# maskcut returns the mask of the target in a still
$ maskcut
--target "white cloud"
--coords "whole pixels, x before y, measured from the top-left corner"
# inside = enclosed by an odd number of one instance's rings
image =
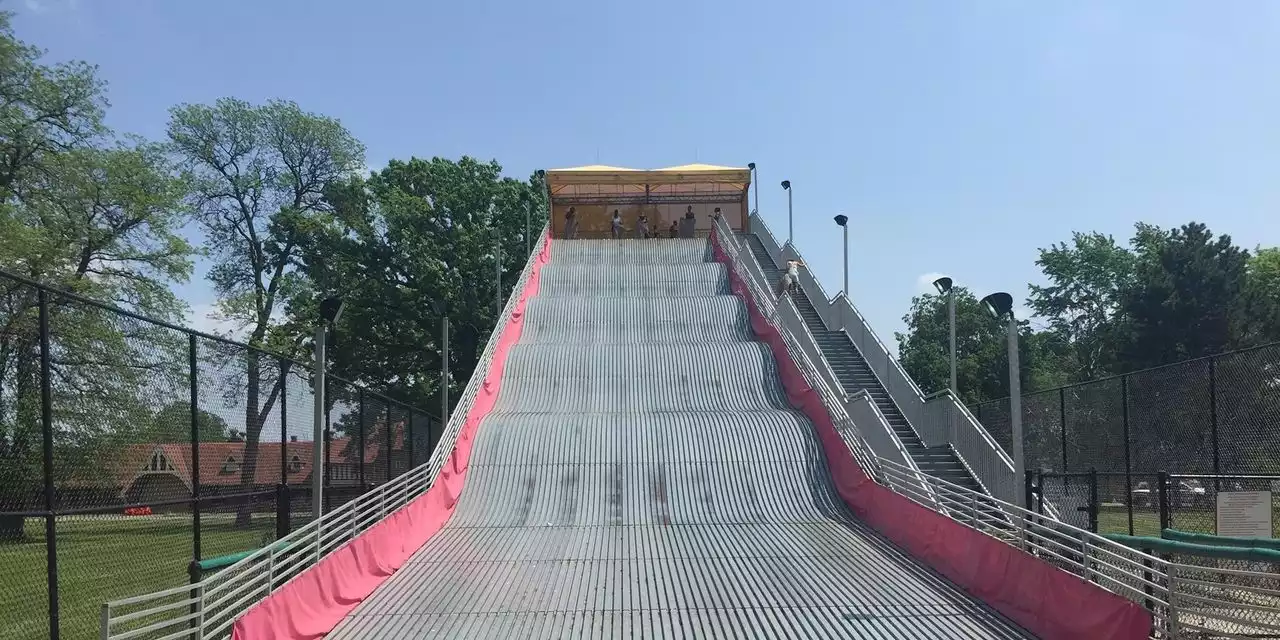
[[[948,274],[934,272],[930,272],[919,275],[917,279],[917,288],[919,293],[936,293],[937,291],[932,283],[939,278]]]

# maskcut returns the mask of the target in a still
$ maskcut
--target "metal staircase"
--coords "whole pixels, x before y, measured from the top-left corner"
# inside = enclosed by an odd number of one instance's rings
[[[908,421],[845,332],[829,330],[800,286],[792,290],[792,299],[814,338],[824,357],[840,382],[845,394],[853,394],[864,389],[870,396],[900,440],[907,453],[924,473],[976,491],[982,491],[981,485],[972,477],[948,445],[927,447]],[[753,233],[744,233],[739,236],[744,238],[765,275],[773,282],[777,282],[783,272],[773,261],[760,239]]]

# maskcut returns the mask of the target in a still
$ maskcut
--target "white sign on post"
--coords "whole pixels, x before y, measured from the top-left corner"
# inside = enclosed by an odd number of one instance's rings
[[[1216,517],[1217,535],[1235,537],[1248,537],[1269,538],[1273,537],[1272,505],[1272,493],[1268,491],[1243,491],[1227,492],[1217,493]]]

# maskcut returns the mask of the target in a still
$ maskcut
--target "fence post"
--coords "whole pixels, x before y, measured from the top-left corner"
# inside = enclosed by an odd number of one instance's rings
[[[1212,453],[1213,453],[1213,472],[1215,476],[1221,473],[1220,468],[1220,456],[1219,441],[1218,418],[1216,408],[1216,357],[1210,357],[1209,362],[1209,399]],[[1215,478],[1215,490],[1219,489],[1217,477]]]
[[[45,515],[47,590],[49,605],[49,632],[51,640],[58,640],[60,633],[59,591],[55,504],[53,416],[51,378],[51,357],[49,308],[46,289],[37,288],[40,356],[41,414],[41,425],[43,437],[43,480]]]
[[[276,497],[276,539],[279,540],[287,536],[291,530],[291,491],[289,485],[283,483],[277,486]]]
[[[1096,535],[1099,531],[1099,505],[1098,482],[1098,475],[1096,467],[1091,467],[1089,474],[1090,491],[1088,511],[1089,525],[1089,530]]]
[[[415,463],[414,438],[413,440],[416,411],[411,407],[408,410],[407,439],[406,446],[408,454],[408,464],[406,472],[416,467]]]
[[[366,437],[365,420],[365,395],[363,387],[357,389],[358,399],[358,418],[357,422],[359,426],[358,433],[358,468],[359,494],[363,494],[367,490],[365,471]]]
[[[288,444],[289,440],[287,430],[288,420],[287,377],[289,366],[286,360],[282,358],[279,361],[280,389],[279,401],[280,411],[280,426],[281,446],[280,463],[281,467],[280,484],[288,484]]]
[[[1157,475],[1159,510],[1159,524],[1161,537],[1165,529],[1170,528],[1171,514],[1171,507],[1169,499],[1169,474],[1165,471],[1160,471]]]
[[[386,465],[387,469],[386,474],[386,480],[389,484],[394,477],[394,444],[395,438],[392,430],[393,428],[391,418],[391,404],[389,399],[384,403],[386,407],[385,416],[387,438],[386,453],[387,458]]]
[[[192,569],[189,574],[192,585],[198,583],[201,579],[198,562],[202,559],[201,520],[201,501],[199,409],[198,343],[196,334],[188,334],[188,359],[191,455],[192,467],[190,473],[191,477],[192,553]],[[199,601],[191,603],[190,612],[194,617],[199,611]],[[193,616],[190,627],[195,628],[198,623]],[[190,594],[193,599],[199,594],[194,589]]]
[[[1128,387],[1128,375],[1121,376],[1122,390],[1122,419],[1124,446],[1126,489],[1126,499],[1128,523],[1128,535],[1134,535],[1133,485],[1132,480],[1131,452],[1129,422]]]
[[[279,397],[280,409],[280,422],[281,450],[280,461],[281,467],[280,482],[275,493],[276,540],[282,539],[290,533],[291,497],[288,489],[289,457],[289,450],[287,400],[287,375],[290,365],[282,357],[279,361],[281,393]]]
[[[1034,508],[1034,503],[1033,499],[1034,491],[1034,471],[1029,469],[1024,471],[1024,502],[1022,506],[1027,510],[1021,516],[1022,525],[1021,536],[1021,540],[1025,549],[1029,553],[1033,553],[1030,543],[1027,540],[1026,531],[1031,521],[1031,517],[1027,512]]]
[[[1068,470],[1066,425],[1065,388],[1059,388],[1060,429],[1060,441],[1062,464],[1062,470],[1065,474]],[[1064,475],[1064,480],[1068,477]]]

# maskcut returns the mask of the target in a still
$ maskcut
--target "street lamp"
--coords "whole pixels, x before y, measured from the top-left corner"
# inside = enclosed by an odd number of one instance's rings
[[[325,453],[325,409],[326,369],[327,365],[326,354],[327,331],[338,322],[343,312],[344,304],[341,298],[330,297],[322,300],[319,306],[320,321],[315,328],[314,363],[314,395],[312,489],[312,507],[313,517],[317,522],[322,514]]]
[[[788,244],[793,244],[793,225],[792,202],[792,197],[791,184],[789,180],[783,180],[781,183],[782,188],[787,191],[788,205]]]
[[[748,163],[748,167],[751,172],[751,177],[755,194],[755,206],[750,213],[758,214],[759,200],[758,190],[759,186],[758,175],[756,163],[752,162]]]
[[[953,396],[958,397],[957,368],[956,327],[956,302],[952,278],[943,276],[935,280],[933,284],[940,294],[947,297],[949,324],[950,370],[950,388]]]
[[[844,259],[843,274],[843,292],[846,298],[849,299],[848,268],[848,232],[847,228],[848,216],[841,214],[834,216],[835,223],[842,228],[843,234],[843,255]]]
[[[1013,300],[1010,294],[1003,292],[997,292],[984,297],[981,302],[984,308],[998,320],[1007,318],[1010,401],[1010,413],[1013,456],[1015,476],[1020,484],[1025,481],[1025,464],[1024,459],[1020,389],[1018,339],[1018,327],[1016,318],[1012,308]],[[1030,509],[1030,503],[1023,506]]]

